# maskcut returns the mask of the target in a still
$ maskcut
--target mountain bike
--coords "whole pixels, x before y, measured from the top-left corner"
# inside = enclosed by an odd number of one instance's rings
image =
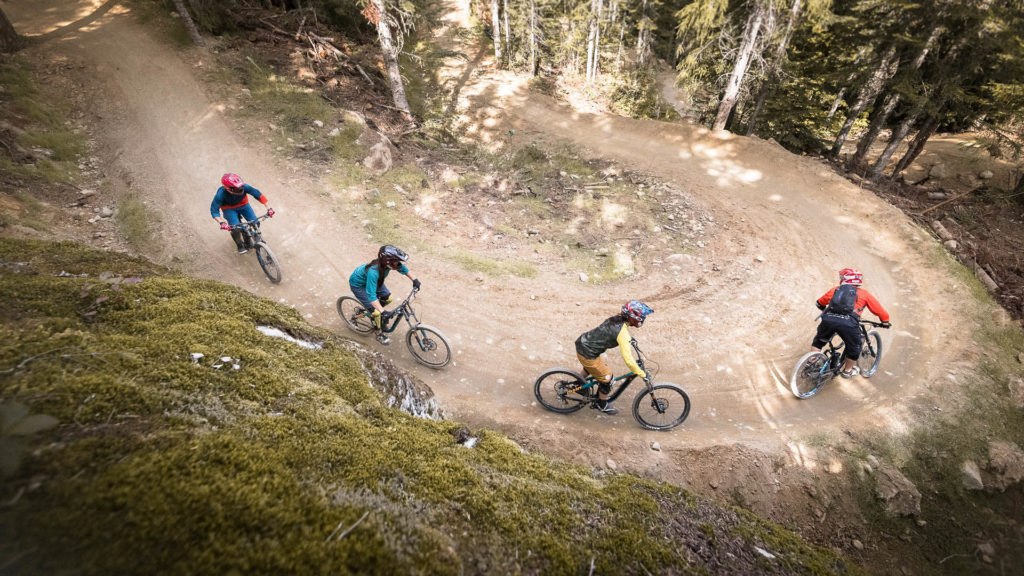
[[[271,282],[275,284],[281,282],[282,276],[278,260],[264,240],[260,231],[259,223],[271,216],[265,214],[254,221],[240,220],[239,224],[231,227],[230,229],[239,231],[242,237],[244,247],[248,250],[253,250],[264,273]]]
[[[801,357],[796,366],[791,382],[791,391],[798,398],[804,399],[813,396],[830,380],[839,374],[845,358],[844,344],[840,338],[838,344],[835,342],[839,335],[834,335],[823,351],[812,351]],[[859,325],[862,341],[861,355],[856,362],[861,375],[868,379],[877,372],[882,355],[883,347],[879,332],[875,330],[868,330],[866,326],[883,327],[882,323],[878,323],[867,320],[860,320]]]
[[[381,319],[381,330],[385,333],[390,333],[396,330],[401,319],[405,319],[410,328],[405,339],[408,348],[416,361],[431,368],[439,369],[447,365],[451,359],[451,347],[448,341],[436,328],[420,323],[410,303],[420,289],[414,288],[404,300],[392,311],[385,311]],[[337,299],[336,306],[338,313],[350,329],[360,334],[370,334],[376,329],[371,317],[372,311],[367,309],[353,296],[343,296]]]
[[[653,373],[657,373],[657,367],[652,371],[645,366],[647,360],[639,348],[635,339],[631,339],[631,345],[637,358],[637,365],[649,375],[643,379],[645,387],[634,399],[632,409],[633,416],[642,427],[654,430],[669,430],[681,424],[688,416],[691,406],[690,399],[683,389],[672,383],[653,383]],[[543,373],[535,382],[534,391],[536,398],[544,408],[559,413],[572,413],[586,406],[596,407],[598,397],[597,382],[592,376],[582,377],[575,371],[564,368],[553,368]],[[638,376],[631,372],[613,379],[613,384],[619,384],[608,396],[607,402],[615,401]]]

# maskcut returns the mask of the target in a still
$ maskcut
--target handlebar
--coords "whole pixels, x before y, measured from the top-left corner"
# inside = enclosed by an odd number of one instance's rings
[[[240,223],[236,225],[230,227],[231,230],[240,229],[244,228],[247,224],[257,223],[270,218],[269,214],[265,214],[259,217],[254,221],[244,220],[240,220]]]
[[[884,325],[887,323],[877,322],[861,319],[859,322],[862,324],[866,324],[870,325],[874,327],[887,328],[891,327],[891,323],[887,325]]]

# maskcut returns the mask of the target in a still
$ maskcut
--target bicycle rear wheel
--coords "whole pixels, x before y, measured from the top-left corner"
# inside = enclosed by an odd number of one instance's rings
[[[590,403],[592,387],[584,388],[585,382],[580,376],[571,370],[558,368],[546,371],[536,380],[534,388],[535,395],[540,404],[549,410],[560,413],[569,413],[577,411]]]
[[[643,427],[653,430],[669,430],[681,424],[688,416],[691,406],[690,400],[686,392],[676,385],[667,383],[655,384],[650,390],[645,390],[636,396],[633,405],[633,416]]]
[[[372,332],[375,327],[370,317],[366,312],[361,303],[353,297],[347,296],[339,297],[336,303],[336,308],[339,315],[345,322],[352,331],[361,334],[368,334]]]
[[[861,377],[869,378],[877,372],[881,360],[883,347],[879,332],[872,330],[867,333],[867,338],[862,347],[861,353],[857,361]]]
[[[791,381],[791,392],[798,398],[808,398],[816,394],[828,379],[830,367],[827,356],[821,352],[809,352],[799,359]]]
[[[406,341],[409,350],[417,362],[438,370],[447,365],[451,359],[451,348],[446,338],[436,329],[427,325],[420,324],[411,329],[407,334]]]
[[[282,277],[278,261],[267,245],[262,242],[255,244],[255,251],[260,265],[265,274],[271,282],[276,284],[280,282]]]

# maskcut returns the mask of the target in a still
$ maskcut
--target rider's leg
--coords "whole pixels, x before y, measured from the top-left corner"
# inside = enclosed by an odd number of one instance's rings
[[[246,221],[254,223],[254,226],[258,226],[258,220],[253,209],[251,205],[247,204],[237,209],[237,211],[240,217],[245,219]]]
[[[862,346],[861,337],[856,319],[850,318],[849,322],[845,322],[836,329],[845,344],[845,359],[842,365],[841,371],[841,375],[848,378],[856,375],[855,367],[860,355]]]
[[[616,409],[611,407],[607,400],[608,395],[611,389],[612,374],[600,356],[591,360],[577,353],[578,359],[588,374],[592,376],[598,384],[598,408],[603,411],[612,414],[617,413]]]
[[[380,302],[381,306],[385,307],[392,302],[392,295],[385,285],[381,285],[377,292],[378,298]]]
[[[222,214],[225,219],[232,228],[231,233],[232,239],[234,240],[237,249],[240,254],[246,252],[241,231],[233,228],[240,223],[239,212],[235,209],[223,209]]]
[[[360,303],[370,318],[374,326],[376,334],[376,339],[381,343],[386,345],[390,343],[390,338],[382,331],[382,319],[380,313],[374,308],[364,287],[356,286],[350,284],[350,289],[355,297]]]

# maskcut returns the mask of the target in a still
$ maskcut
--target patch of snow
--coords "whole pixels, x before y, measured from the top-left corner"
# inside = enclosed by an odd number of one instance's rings
[[[766,558],[769,559],[773,559],[777,557],[773,554],[759,547],[755,546],[755,550],[760,554]]]
[[[479,439],[476,437],[469,437],[465,442],[461,444],[463,446],[467,448],[474,448],[477,443]]]
[[[297,339],[285,333],[278,328],[267,326],[257,326],[257,330],[266,335],[272,337],[281,338],[305,348],[314,350],[318,350],[322,348],[322,344],[320,343],[306,341]]]

